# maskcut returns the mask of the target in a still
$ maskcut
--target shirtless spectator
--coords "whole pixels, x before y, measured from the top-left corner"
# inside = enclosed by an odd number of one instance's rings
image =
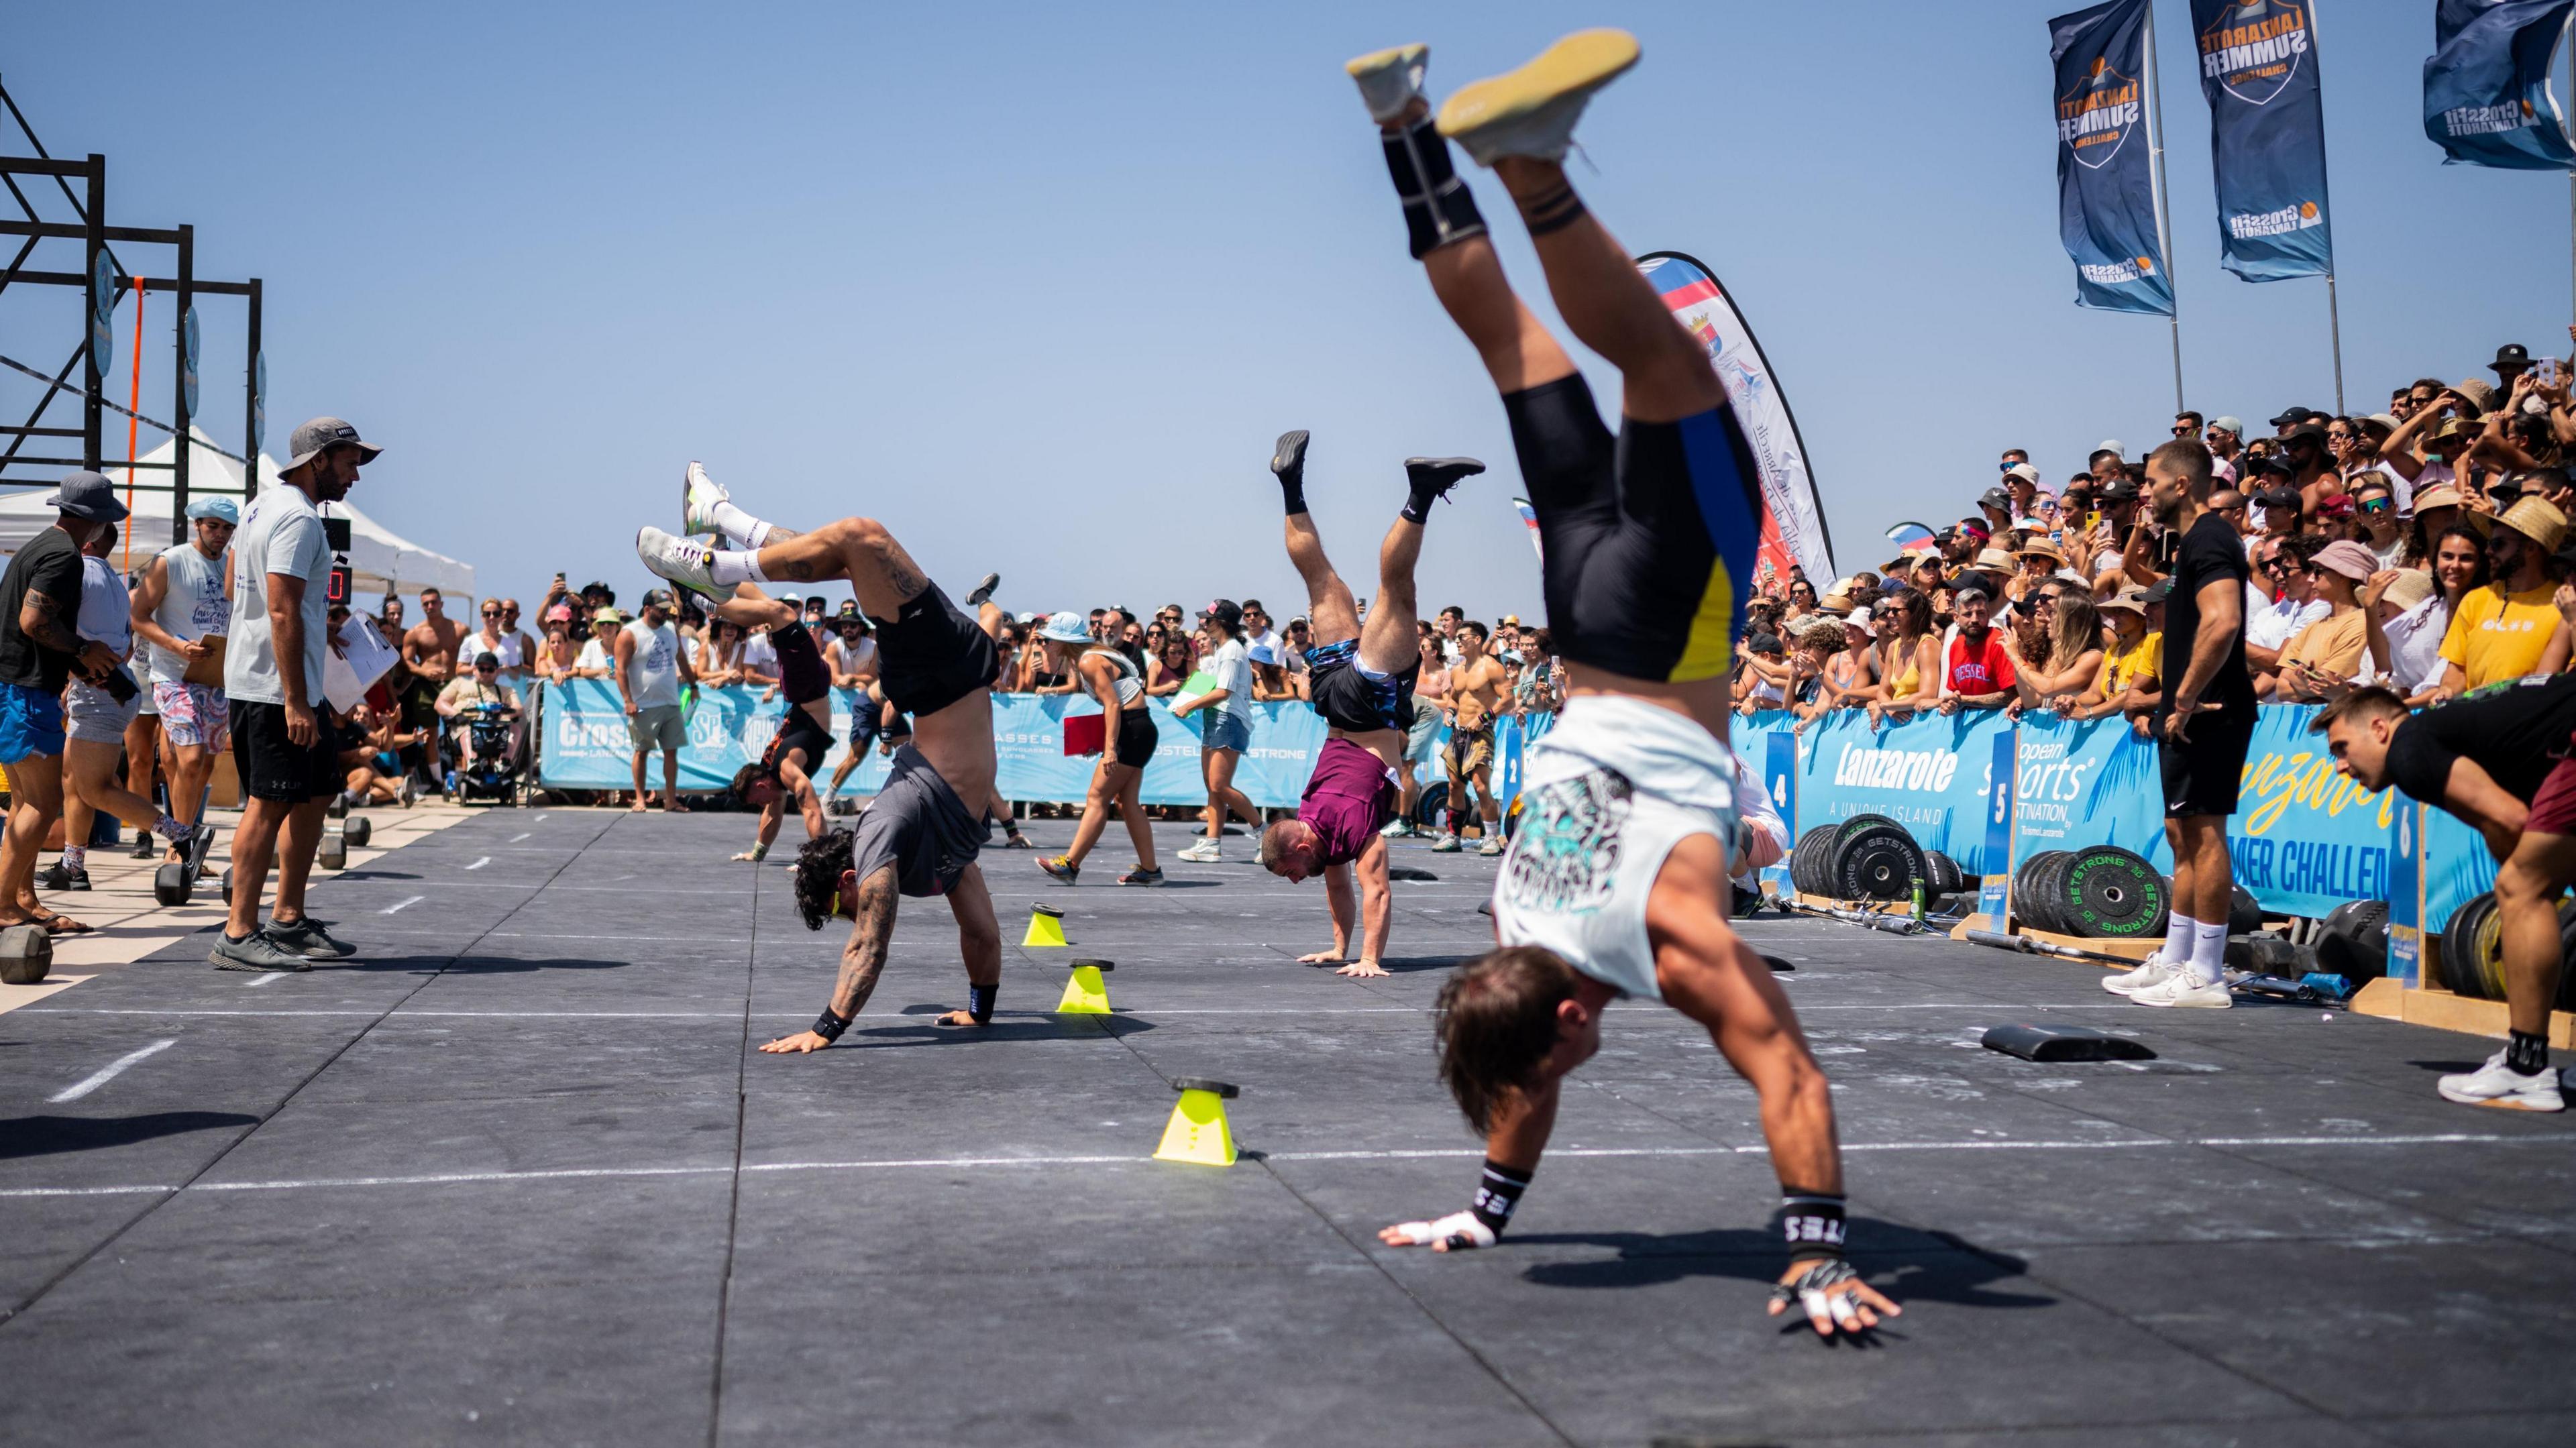
[[[1491,856],[1503,853],[1498,806],[1492,791],[1491,772],[1494,755],[1494,718],[1505,709],[1505,669],[1487,650],[1490,632],[1481,622],[1460,621],[1450,639],[1458,651],[1458,662],[1449,672],[1448,691],[1441,704],[1451,731],[1442,756],[1449,800],[1448,827],[1430,848],[1436,852],[1457,852],[1463,848],[1460,835],[1469,817],[1469,796],[1472,785],[1482,837],[1479,854]]]

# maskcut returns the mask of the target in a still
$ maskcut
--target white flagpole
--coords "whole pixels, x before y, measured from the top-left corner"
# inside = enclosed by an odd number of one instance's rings
[[[2152,187],[2159,242],[2169,292],[2174,298],[2174,310],[2169,317],[2175,378],[2175,409],[2178,414],[2185,409],[2182,363],[2179,340],[2179,306],[2168,215],[2159,79],[2156,60],[2154,11],[2151,3],[2147,6],[2145,23],[2146,97],[2151,155],[2153,159]]]

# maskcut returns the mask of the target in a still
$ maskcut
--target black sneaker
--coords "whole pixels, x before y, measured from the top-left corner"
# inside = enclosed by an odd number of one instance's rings
[[[989,600],[997,589],[1001,576],[995,572],[986,575],[979,581],[978,585],[967,594],[963,601],[963,606],[967,608],[977,608]]]
[[[1276,441],[1270,469],[1277,476],[1287,478],[1296,473],[1301,473],[1310,438],[1308,430],[1296,429],[1282,434]]]
[[[282,949],[263,932],[256,932],[240,941],[219,932],[218,942],[208,958],[218,969],[261,972],[304,972],[312,969],[309,961],[302,955]]]
[[[91,884],[85,869],[68,870],[58,861],[38,875],[37,882],[42,888],[55,891],[90,891]]]
[[[1435,497],[1442,497],[1463,478],[1482,473],[1486,470],[1482,461],[1465,457],[1431,458],[1415,457],[1406,459],[1404,464],[1411,487]]]
[[[162,843],[152,830],[147,829],[139,832],[136,842],[131,852],[131,859],[148,860],[161,853]]]
[[[1158,868],[1147,868],[1140,866],[1118,877],[1117,883],[1123,886],[1159,886],[1165,883],[1163,872]]]
[[[350,958],[357,953],[356,948],[330,936],[321,921],[307,917],[291,925],[282,925],[273,921],[260,933],[277,948],[310,960],[337,960]]]

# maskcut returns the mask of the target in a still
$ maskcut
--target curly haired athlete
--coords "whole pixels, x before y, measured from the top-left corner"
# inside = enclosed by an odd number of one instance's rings
[[[1720,1052],[1754,1085],[1783,1196],[1778,1219],[1790,1255],[1770,1311],[1802,1310],[1818,1334],[1861,1333],[1899,1310],[1845,1262],[1843,1182],[1831,1095],[1781,989],[1727,922],[1729,841],[1735,837],[1734,766],[1725,742],[1730,654],[1751,576],[1762,506],[1756,469],[1705,350],[1676,320],[1568,183],[1560,163],[1586,101],[1639,58],[1632,36],[1603,29],[1570,36],[1518,71],[1469,86],[1448,100],[1435,124],[1420,89],[1428,49],[1411,45],[1351,61],[1404,209],[1412,252],[1499,388],[1540,529],[1548,623],[1569,670],[1569,703],[1526,764],[1524,822],[1505,856],[1492,905],[1502,948],[1461,969],[1441,994],[1441,1069],[1469,1122],[1488,1138],[1484,1181],[1468,1211],[1384,1228],[1383,1241],[1446,1250],[1493,1245],[1530,1180],[1553,1127],[1562,1079],[1598,1050],[1601,1008],[1621,994],[1666,1002],[1707,1028]],[[1497,173],[1525,221],[1559,311],[1578,337],[1621,369],[1625,416],[1614,440],[1569,356],[1511,290],[1471,194],[1451,168],[1448,140]]]

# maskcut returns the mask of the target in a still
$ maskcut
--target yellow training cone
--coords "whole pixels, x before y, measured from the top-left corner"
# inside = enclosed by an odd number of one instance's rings
[[[1055,1012],[1061,1014],[1112,1014],[1102,974],[1114,968],[1114,964],[1106,960],[1085,959],[1072,962],[1071,976]]]
[[[1205,1078],[1181,1077],[1172,1083],[1181,1092],[1154,1159],[1214,1166],[1230,1166],[1237,1160],[1222,1101],[1240,1094],[1235,1085]]]
[[[1042,904],[1034,907],[1030,924],[1022,944],[1024,948],[1053,947],[1065,947],[1068,943],[1061,928],[1062,912]]]

